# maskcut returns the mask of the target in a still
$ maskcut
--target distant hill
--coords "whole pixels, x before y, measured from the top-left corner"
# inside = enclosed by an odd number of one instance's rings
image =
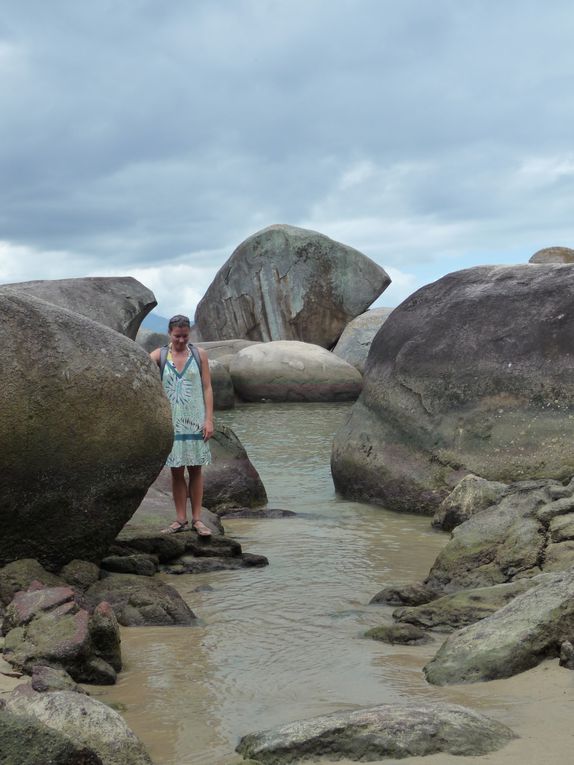
[[[151,330],[155,332],[167,333],[167,330],[169,319],[159,315],[153,311],[145,317],[141,325],[143,327],[147,329]]]

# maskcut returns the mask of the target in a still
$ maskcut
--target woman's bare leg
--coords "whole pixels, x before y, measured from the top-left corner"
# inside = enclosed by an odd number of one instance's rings
[[[172,493],[175,506],[177,521],[180,523],[187,523],[187,508],[188,488],[186,479],[184,466],[178,468],[171,468],[172,484]]]
[[[202,466],[188,466],[189,480],[189,495],[191,500],[192,512],[192,520],[200,520],[203,496],[203,481]]]
[[[203,475],[201,466],[188,466],[189,480],[189,491],[192,507],[192,525],[200,536],[211,536],[211,531],[201,520],[201,514],[203,495]]]

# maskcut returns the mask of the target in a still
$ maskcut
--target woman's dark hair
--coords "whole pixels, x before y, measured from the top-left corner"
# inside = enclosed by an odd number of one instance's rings
[[[168,332],[175,327],[182,328],[191,326],[190,320],[187,316],[183,315],[175,315],[169,320],[168,327]]]

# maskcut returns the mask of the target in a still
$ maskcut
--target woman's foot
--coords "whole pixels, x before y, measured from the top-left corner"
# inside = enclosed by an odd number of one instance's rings
[[[196,532],[200,536],[204,537],[208,537],[212,535],[211,531],[201,520],[197,519],[192,521],[192,527]]]
[[[187,521],[182,522],[178,521],[175,521],[167,527],[161,530],[160,533],[165,534],[169,534],[178,533],[186,530],[188,523]]]

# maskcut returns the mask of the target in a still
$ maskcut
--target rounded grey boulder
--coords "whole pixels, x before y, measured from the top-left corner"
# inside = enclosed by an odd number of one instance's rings
[[[354,366],[363,374],[367,357],[374,337],[394,309],[382,307],[369,310],[354,319],[347,325],[333,350],[333,353]]]
[[[351,365],[320,346],[296,341],[275,341],[251,346],[242,350],[233,357],[230,366],[231,376],[236,393],[245,401],[272,401],[276,402],[295,401],[346,401],[355,400],[361,391],[362,375]]]
[[[563,263],[574,263],[574,249],[561,246],[546,247],[538,251],[530,258],[529,263],[538,264]]]
[[[452,488],[469,472],[491,481],[507,483],[528,478],[566,479],[574,474],[574,357],[572,353],[574,266],[568,265],[483,266],[452,273],[416,292],[394,310],[373,341],[366,366],[362,394],[345,426],[336,434],[332,455],[332,473],[337,491],[348,497],[370,501],[398,510],[433,513]]]
[[[151,291],[132,277],[89,277],[70,279],[33,281],[4,285],[0,289],[0,293],[14,291],[35,297],[75,312],[103,325],[109,327],[134,340],[143,319],[157,304],[155,297]]]
[[[0,440],[0,565],[21,558],[35,558],[50,569],[57,569],[76,557],[92,561],[101,557],[138,506],[165,461],[173,440],[169,403],[163,394],[156,369],[146,353],[128,338],[78,314],[16,291],[0,292],[0,350],[2,357]]]
[[[390,278],[382,268],[358,251],[316,232],[287,225],[273,225],[256,233],[240,244],[220,270],[197,307],[195,319],[203,339],[208,341],[239,338],[262,341],[283,340],[299,340],[316,344],[331,348],[349,321],[366,310],[390,283]]]
[[[245,736],[241,740],[237,750],[245,758],[251,758],[257,762],[272,765],[280,765],[307,760],[315,760],[329,752],[330,759],[344,759],[364,761],[427,755],[442,751],[462,756],[486,754],[498,749],[515,737],[509,728],[472,710],[458,705],[435,703],[386,704],[375,707],[347,712],[339,712],[284,725],[275,729]]]

